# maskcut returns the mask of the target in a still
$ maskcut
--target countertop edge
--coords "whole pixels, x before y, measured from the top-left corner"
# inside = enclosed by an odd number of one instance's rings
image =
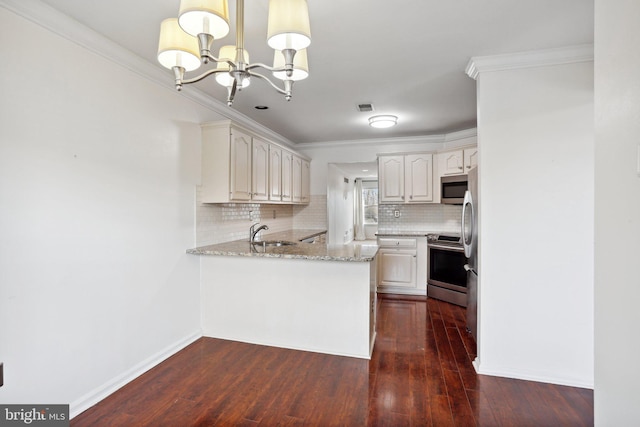
[[[245,257],[275,258],[288,259],[298,259],[307,260],[328,261],[351,262],[369,262],[373,261],[377,253],[371,256],[353,257],[343,257],[327,255],[316,255],[294,254],[262,253],[252,253],[233,251],[211,250],[202,250],[197,248],[185,250],[187,254],[209,256],[222,256]]]
[[[187,254],[195,255],[214,256],[250,257],[327,261],[348,262],[372,262],[377,254],[377,245],[369,245],[364,249],[353,244],[331,246],[321,243],[304,243],[302,241],[326,234],[327,229],[293,229],[264,235],[260,240],[283,240],[297,243],[293,246],[286,246],[275,248],[268,252],[256,252],[246,239],[203,246],[185,250]]]

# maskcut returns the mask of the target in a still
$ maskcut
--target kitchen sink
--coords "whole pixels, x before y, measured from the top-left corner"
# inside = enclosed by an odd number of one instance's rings
[[[296,245],[296,242],[277,240],[279,241],[257,241],[253,242],[253,245],[258,246],[274,246],[278,247],[281,246],[285,246]]]

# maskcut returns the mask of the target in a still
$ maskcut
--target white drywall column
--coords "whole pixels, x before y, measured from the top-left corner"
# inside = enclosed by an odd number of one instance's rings
[[[621,426],[640,425],[640,370],[638,366],[640,343],[637,338],[640,321],[640,275],[638,271],[640,231],[640,173],[638,169],[640,142],[640,81],[638,72],[640,65],[638,50],[640,43],[640,1],[595,0],[595,154],[597,159],[595,169],[595,345],[595,426]]]
[[[480,203],[479,349],[478,358],[480,372],[485,374],[588,387],[593,385],[593,64],[581,46],[573,59],[567,60],[558,51],[542,52],[518,57],[513,63],[528,63],[526,68],[514,67],[509,56],[473,58],[467,71],[478,79],[478,127]]]

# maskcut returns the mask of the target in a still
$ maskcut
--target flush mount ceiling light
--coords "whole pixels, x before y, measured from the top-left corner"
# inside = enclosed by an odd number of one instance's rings
[[[249,64],[249,54],[244,48],[244,0],[236,0],[236,45],[221,46],[218,57],[212,56],[211,49],[214,41],[224,37],[229,33],[228,0],[181,0],[178,18],[170,18],[163,21],[161,25],[158,53],[158,61],[165,67],[173,71],[177,91],[181,90],[183,85],[194,83],[214,74],[218,83],[228,88],[227,105],[232,105],[236,92],[249,86],[252,77],[267,81],[278,93],[284,94],[287,101],[291,99],[293,82],[307,77],[309,72],[306,50],[311,41],[307,0],[269,0],[267,43],[274,51],[274,65],[270,66],[260,63]],[[185,79],[185,72],[192,71],[209,62],[215,62],[217,66],[193,78]],[[279,87],[267,77],[253,70],[261,68],[271,72],[275,78],[283,80],[283,88]]]
[[[393,126],[397,124],[397,116],[391,115],[376,115],[378,116],[373,116],[369,118],[369,126],[376,128],[388,128]]]

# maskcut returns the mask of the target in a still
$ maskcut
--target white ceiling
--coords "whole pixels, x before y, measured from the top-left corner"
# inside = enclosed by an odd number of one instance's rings
[[[476,82],[465,75],[464,68],[471,57],[593,43],[594,0],[363,0],[330,1],[308,0],[313,44],[308,48],[311,77],[294,85],[293,99],[289,102],[263,82],[257,81],[236,96],[233,108],[295,143],[417,136],[439,134],[476,127]],[[177,15],[180,0],[113,0],[100,2],[81,0],[42,0],[46,3],[158,66],[156,55],[160,21]],[[245,2],[245,46],[251,55],[250,62],[272,63],[273,52],[265,43],[268,0],[250,0]],[[356,105],[365,102],[373,103],[377,114],[394,114],[399,116],[398,125],[391,129],[375,130],[367,126],[367,118],[372,114],[357,112]],[[210,78],[196,84],[198,88],[224,103],[227,92]],[[221,44],[232,44],[236,36],[230,35],[214,45],[214,53]],[[235,1],[229,0],[229,6],[235,28]],[[268,105],[267,111],[255,110],[255,105]],[[172,73],[165,69],[168,82],[172,80]]]

